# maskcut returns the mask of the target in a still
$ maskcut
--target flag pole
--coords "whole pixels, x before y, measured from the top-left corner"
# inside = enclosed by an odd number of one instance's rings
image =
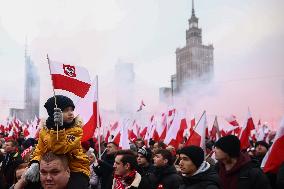
[[[98,132],[98,146],[99,154],[99,158],[100,160],[102,155],[101,152],[101,147],[100,132],[100,128],[99,113],[99,103],[98,88],[98,75],[96,75],[96,87],[97,91],[96,89],[97,101],[97,111],[96,109],[97,114],[97,118],[96,122],[97,120]]]
[[[55,108],[58,108],[56,99],[54,86],[53,81],[51,74],[50,60],[48,55],[47,53],[47,58],[48,62],[50,75],[52,82],[53,94],[55,102]],[[58,139],[58,125],[56,122],[55,126],[56,124],[57,132],[57,141]]]

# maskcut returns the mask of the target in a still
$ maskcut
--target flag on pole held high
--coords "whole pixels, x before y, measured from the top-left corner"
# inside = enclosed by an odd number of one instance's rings
[[[58,89],[70,92],[79,97],[79,101],[75,104],[76,106],[75,113],[79,115],[83,120],[84,124],[83,128],[83,135],[81,141],[85,141],[92,137],[94,133],[98,123],[98,92],[97,88],[98,84],[97,79],[93,82],[91,81],[89,73],[87,69],[83,67],[52,61],[48,59],[50,70],[51,77],[54,89]]]
[[[89,72],[85,68],[78,66],[61,63],[60,63],[53,61],[49,61],[50,67],[50,71],[54,89],[59,89],[63,90],[68,91],[82,98],[86,97],[85,96],[88,92],[91,86],[91,80],[89,74]]]

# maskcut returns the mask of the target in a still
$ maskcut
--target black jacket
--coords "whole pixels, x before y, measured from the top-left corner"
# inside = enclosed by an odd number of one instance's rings
[[[179,189],[219,189],[221,188],[218,174],[216,172],[213,168],[210,168],[204,172],[198,174],[193,176],[189,177],[182,176],[183,182]]]
[[[240,155],[237,160],[237,162],[231,170],[227,171],[226,172],[225,165],[222,163],[217,163],[216,168],[220,178],[221,185],[223,189],[230,189],[234,188],[239,189],[271,189],[271,187],[268,179],[266,176],[254,161],[251,161],[250,157],[246,154],[240,154]]]
[[[281,165],[277,174],[277,179],[276,181],[277,189],[283,189],[284,187],[284,161],[282,165]]]
[[[8,187],[12,186],[15,180],[14,172],[17,167],[22,163],[23,163],[23,161],[20,155],[20,153],[16,152],[8,154],[4,157],[3,163],[2,161],[1,173],[3,174],[4,182],[6,183],[6,187]]]
[[[152,176],[151,181],[153,183],[155,183],[155,188],[156,188],[160,185],[162,185],[164,189],[178,189],[181,183],[182,183],[182,179],[180,175],[177,174],[176,168],[172,165],[170,166],[168,166],[157,168]]]
[[[101,184],[101,188],[104,189],[111,189],[113,177],[113,166],[115,158],[114,154],[107,155],[107,154],[101,159],[103,160],[98,162],[98,166],[94,167],[94,171],[98,176],[100,178]]]

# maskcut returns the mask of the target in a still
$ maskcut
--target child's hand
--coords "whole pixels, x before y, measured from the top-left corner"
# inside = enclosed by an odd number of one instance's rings
[[[54,122],[56,125],[57,123],[59,127],[63,126],[63,114],[60,108],[54,108],[54,115],[53,113],[54,117]]]

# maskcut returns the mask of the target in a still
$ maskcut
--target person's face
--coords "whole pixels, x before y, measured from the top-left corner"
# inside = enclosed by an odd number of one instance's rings
[[[107,145],[107,154],[112,154],[116,152],[117,150],[117,148],[114,144],[110,143],[108,144]]]
[[[154,165],[157,167],[161,167],[166,165],[168,161],[166,158],[165,160],[161,154],[156,154],[153,159],[154,161]]]
[[[227,154],[219,148],[217,147],[214,148],[215,155],[215,159],[221,161],[229,158],[228,154]]]
[[[196,172],[197,170],[196,166],[193,163],[189,157],[184,154],[180,154],[180,160],[179,165],[181,172],[182,173],[190,176]]]
[[[136,144],[138,148],[142,148],[143,146],[143,141],[140,141],[140,140],[136,142]]]
[[[129,168],[129,164],[122,165],[124,164],[121,161],[121,160],[123,156],[122,155],[118,155],[115,157],[115,161],[113,166],[114,168],[114,174],[117,175],[122,176],[126,175],[126,172],[127,174]]]
[[[12,142],[7,142],[6,141],[5,146],[4,148],[6,153],[10,153],[15,152],[16,148],[15,145],[14,147]]]
[[[256,148],[256,151],[255,152],[256,156],[259,156],[257,157],[262,156],[266,156],[264,155],[268,152],[267,151],[266,147],[262,145],[258,145]]]
[[[50,162],[49,163],[42,160],[41,162],[40,160],[40,180],[42,185],[44,189],[62,189],[66,188],[70,176],[70,172],[69,168],[65,168],[60,160],[54,160]]]
[[[20,180],[22,175],[23,175],[23,173],[27,170],[27,166],[26,168],[24,168],[16,170],[16,181]]]
[[[91,165],[95,160],[95,156],[93,154],[89,154],[91,155],[88,155],[88,159],[89,159]]]
[[[147,165],[148,163],[147,159],[141,154],[139,152],[137,156],[137,161],[138,165],[142,167]]]
[[[158,143],[155,143],[153,146],[153,153],[155,154],[159,149]]]
[[[63,112],[63,121],[67,123],[71,123],[74,119],[74,111],[72,107],[68,107],[64,109]]]

